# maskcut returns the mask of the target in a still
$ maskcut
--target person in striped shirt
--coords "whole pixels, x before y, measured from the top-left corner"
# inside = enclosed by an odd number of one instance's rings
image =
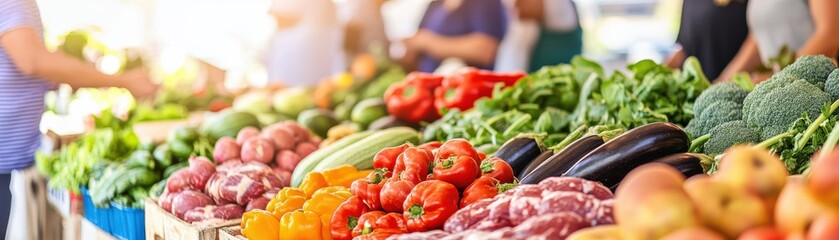
[[[44,110],[44,97],[46,92],[57,83],[66,83],[75,88],[92,87],[124,87],[137,97],[145,97],[153,95],[157,86],[151,82],[147,73],[142,70],[131,71],[117,75],[107,75],[98,71],[94,66],[58,52],[49,52],[43,43],[42,25],[38,7],[35,0],[1,0],[0,5],[0,237],[5,236],[11,204],[11,194],[9,187],[12,172],[24,170],[34,164],[34,153],[38,147],[41,137],[39,129],[40,119]]]

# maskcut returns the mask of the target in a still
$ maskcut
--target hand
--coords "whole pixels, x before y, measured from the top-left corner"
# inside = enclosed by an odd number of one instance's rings
[[[124,87],[131,92],[134,97],[140,99],[151,97],[156,93],[158,86],[152,82],[147,72],[141,69],[135,69],[118,75],[119,79]]]

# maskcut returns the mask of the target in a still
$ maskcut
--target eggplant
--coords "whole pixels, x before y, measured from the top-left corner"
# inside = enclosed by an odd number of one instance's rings
[[[691,143],[687,133],[675,124],[658,122],[644,125],[626,132],[595,149],[582,158],[567,171],[562,176],[577,177],[593,181],[597,181],[614,189],[628,173],[639,166],[669,155],[687,152]]]
[[[548,159],[554,156],[554,152],[549,149],[544,152],[538,156],[527,165],[524,170],[523,170],[516,176],[520,179],[522,179],[539,166],[543,162]]]
[[[529,163],[543,152],[543,148],[537,139],[530,137],[518,137],[509,141],[496,151],[493,156],[502,159],[511,166],[515,174],[520,173]]]
[[[691,153],[677,153],[679,154],[674,154],[663,157],[656,160],[653,162],[664,163],[670,165],[678,170],[687,178],[697,175],[705,173],[701,163],[702,158],[699,155]]]
[[[558,153],[540,163],[533,162],[527,167],[530,168],[530,165],[539,164],[530,173],[520,179],[521,184],[536,184],[549,177],[556,176],[560,176],[573,166],[580,159],[595,149],[604,144],[604,142],[602,138],[596,135],[590,135],[581,138],[573,142]]]

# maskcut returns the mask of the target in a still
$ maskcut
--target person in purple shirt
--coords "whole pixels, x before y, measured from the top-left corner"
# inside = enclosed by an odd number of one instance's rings
[[[406,52],[402,62],[407,69],[425,72],[432,72],[439,67],[442,61],[449,58],[458,58],[464,61],[468,65],[484,69],[492,69],[499,44],[504,36],[506,30],[507,18],[501,0],[435,0],[430,3],[420,24],[418,32],[412,37],[404,41]]]

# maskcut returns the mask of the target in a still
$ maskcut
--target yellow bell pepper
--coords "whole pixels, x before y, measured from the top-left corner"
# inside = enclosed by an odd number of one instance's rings
[[[319,189],[313,194],[312,193],[312,198],[319,194],[326,193],[334,194],[336,195],[343,196],[345,199],[351,197],[352,195],[349,188],[341,186],[329,186],[331,187],[327,187]]]
[[[315,212],[303,210],[298,210],[290,212],[283,215],[280,221],[280,229],[279,233],[280,239],[310,240],[318,240],[322,239],[322,222],[319,216]]]
[[[350,165],[341,165],[341,166],[323,171],[322,174],[329,186],[343,186],[348,187],[354,179],[352,178],[359,172],[354,166]]]
[[[270,212],[276,219],[280,219],[285,213],[300,209],[303,206],[307,199],[306,194],[298,189],[294,188],[287,187],[278,192],[276,196],[272,199],[266,207],[266,210]]]
[[[336,187],[328,187],[317,191],[303,206],[303,210],[315,212],[320,217],[322,224],[322,238],[326,240],[332,240],[330,227],[332,216],[340,204],[347,200],[352,194],[343,194],[350,192],[343,190],[337,190],[333,192],[321,191]]]
[[[316,172],[310,172],[303,179],[299,187],[306,195],[309,199],[318,189],[323,188],[329,186],[322,173]]]
[[[280,224],[277,218],[267,211],[263,210],[255,209],[243,214],[241,224],[242,234],[249,239],[254,240],[275,240],[279,239]]]

